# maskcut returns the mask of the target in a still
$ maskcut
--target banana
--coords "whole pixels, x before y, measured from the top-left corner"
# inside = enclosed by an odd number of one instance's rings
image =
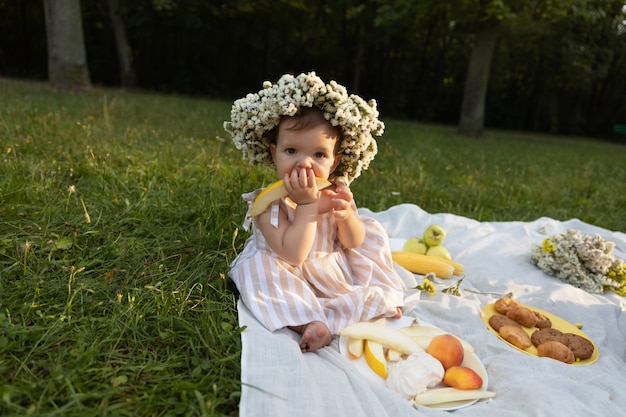
[[[288,194],[281,179],[271,184],[258,194],[253,203],[249,216],[254,217],[264,212],[267,207],[274,201],[284,197]],[[316,178],[316,182],[318,189],[322,189],[331,185],[330,181],[320,178]]]
[[[417,405],[422,405],[426,406],[450,402],[489,398],[495,397],[496,393],[491,391],[477,390],[462,390],[450,387],[440,388],[430,389],[417,395],[414,400]]]
[[[364,339],[376,342],[407,355],[417,352],[423,352],[424,350],[421,346],[407,335],[394,328],[387,325],[369,322],[358,322],[347,326],[340,332],[340,335],[358,339]]]

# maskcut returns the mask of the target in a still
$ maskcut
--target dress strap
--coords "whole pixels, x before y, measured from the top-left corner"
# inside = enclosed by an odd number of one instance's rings
[[[260,193],[261,189],[257,189],[257,190],[248,193],[242,194],[242,198],[247,202],[248,206],[244,221],[242,225],[243,229],[247,232],[252,222],[252,218],[250,216],[250,212],[252,208],[252,204],[257,195]]]
[[[242,226],[245,231],[248,231],[252,222],[252,217],[250,216],[250,212],[252,208],[253,202],[256,197],[262,189],[259,189],[252,192],[243,194],[242,196],[244,200],[248,202],[248,207],[244,221]],[[270,224],[276,228],[278,228],[279,211],[280,199],[271,203],[270,208]]]
[[[279,204],[280,200],[277,200],[271,204],[270,213],[270,224],[276,228],[278,228],[279,212]]]

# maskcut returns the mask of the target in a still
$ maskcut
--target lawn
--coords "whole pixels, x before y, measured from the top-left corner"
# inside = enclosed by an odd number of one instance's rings
[[[97,88],[85,93],[58,92],[42,84],[0,78],[0,353],[0,416],[79,416],[237,416],[240,391],[240,331],[237,325],[236,297],[227,276],[228,265],[242,246],[247,234],[240,228],[246,208],[239,195],[275,180],[270,170],[247,167],[221,127],[230,110],[230,102]],[[562,220],[574,217],[611,230],[626,231],[626,146],[585,139],[490,131],[480,140],[459,138],[452,128],[382,118],[388,123],[385,136],[379,141],[379,154],[368,171],[352,184],[358,205],[378,211],[400,203],[416,203],[429,212],[450,212],[483,221],[531,220],[545,215]]]

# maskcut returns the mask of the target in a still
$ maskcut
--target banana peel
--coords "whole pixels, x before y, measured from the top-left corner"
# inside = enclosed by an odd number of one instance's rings
[[[409,336],[390,326],[382,324],[370,322],[359,322],[346,326],[340,333],[340,335],[350,337],[356,339],[360,339],[371,340],[382,345],[395,350],[403,354],[409,355],[416,352],[424,352],[423,348]]]
[[[414,400],[417,405],[427,406],[451,402],[492,398],[496,396],[496,392],[481,390],[462,390],[450,387],[444,387],[442,388],[430,389],[416,396]]]
[[[414,325],[406,327],[400,328],[399,331],[409,336],[423,347],[426,348],[432,339],[436,336],[449,333],[441,329],[435,327],[418,325]],[[461,343],[465,351],[472,353],[474,353],[475,349],[471,343],[464,339],[455,335],[452,335]]]

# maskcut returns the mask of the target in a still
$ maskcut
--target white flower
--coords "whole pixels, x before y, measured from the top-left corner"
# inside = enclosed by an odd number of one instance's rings
[[[623,261],[614,257],[612,253],[615,246],[614,242],[606,242],[598,235],[594,236],[584,235],[575,230],[569,230],[565,233],[561,233],[543,241],[542,246],[533,245],[531,249],[531,262],[548,274],[554,276],[567,283],[591,293],[602,294],[606,288],[619,289],[624,284],[620,277],[609,279],[611,271],[615,277],[615,271],[620,271]]]
[[[231,134],[236,148],[242,151],[244,159],[253,164],[258,164],[270,167],[274,166],[269,149],[269,143],[265,136],[279,124],[282,116],[293,116],[303,107],[318,107],[323,113],[325,118],[334,126],[339,126],[343,132],[340,145],[343,155],[335,174],[346,177],[350,182],[361,174],[362,170],[366,170],[378,151],[377,144],[372,135],[381,136],[384,131],[384,123],[378,119],[377,105],[375,100],[366,101],[356,95],[348,95],[346,88],[333,80],[327,85],[313,72],[296,76],[285,74],[274,84],[268,81],[263,82],[263,89],[256,94],[250,93],[234,102],[231,111],[231,120],[224,123],[225,130]]]

